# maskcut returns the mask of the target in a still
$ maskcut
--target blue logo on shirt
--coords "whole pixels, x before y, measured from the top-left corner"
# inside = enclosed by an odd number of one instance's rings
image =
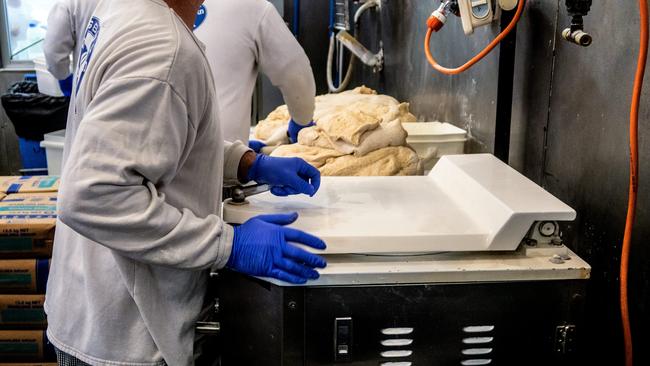
[[[206,5],[201,5],[197,13],[197,15],[195,19],[193,30],[195,30],[201,26],[205,20],[207,15],[207,10],[205,6]]]
[[[80,52],[79,61],[77,69],[77,79],[75,85],[76,86],[75,95],[77,94],[84,77],[93,54],[94,49],[99,35],[101,26],[100,21],[97,17],[93,17],[89,22],[86,32],[83,39],[83,44]]]

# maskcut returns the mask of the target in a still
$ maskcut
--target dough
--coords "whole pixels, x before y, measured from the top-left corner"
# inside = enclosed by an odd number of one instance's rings
[[[298,140],[300,144],[307,146],[313,146],[336,150],[345,154],[353,154],[357,156],[362,156],[381,148],[392,146],[406,146],[407,133],[398,119],[390,122],[380,124],[378,128],[367,132],[362,135],[358,146],[342,141],[333,139],[324,131],[318,127],[313,127],[302,130],[299,134]]]
[[[271,145],[268,149],[273,157],[300,157],[320,170],[323,176],[382,176],[422,174],[422,166],[418,155],[406,143],[407,133],[402,126],[402,122],[416,121],[415,117],[410,113],[408,103],[400,103],[392,97],[378,94],[370,88],[360,87],[353,90],[337,94],[324,95],[316,97],[316,108],[314,118],[316,126],[303,129],[298,136],[298,144],[278,146],[286,132],[289,115],[286,105],[279,107],[256,127],[255,136]]]
[[[352,155],[345,155],[332,160],[319,169],[323,176],[386,176],[417,175],[422,174],[422,168],[419,157],[411,148],[399,146],[401,147],[388,147],[376,150],[364,156],[360,157]]]
[[[415,116],[409,112],[409,103],[400,103],[394,98],[384,95],[379,95],[373,90],[364,86],[337,94],[329,94],[317,96],[315,102],[314,120],[318,125],[322,119],[335,119],[337,114],[350,113],[359,113],[363,116],[371,116],[377,119],[381,123],[392,121],[396,119],[402,122],[416,122]],[[279,129],[286,130],[290,116],[286,104],[277,108],[256,126],[254,133],[256,139],[266,141]]]
[[[423,171],[419,157],[411,148],[402,146],[394,147],[388,147],[373,151],[363,156],[343,154],[335,150],[330,149],[293,144],[278,147],[271,155],[278,157],[300,157],[320,170],[322,176],[383,176],[406,175],[421,175]]]
[[[319,169],[334,159],[346,155],[335,150],[320,147],[306,146],[299,144],[292,144],[290,145],[283,145],[276,148],[271,154],[271,156],[278,157],[300,157],[310,164]]]
[[[342,141],[358,147],[361,137],[365,132],[376,129],[382,121],[374,116],[359,110],[345,110],[337,113],[322,117],[318,122],[317,126],[334,141]]]

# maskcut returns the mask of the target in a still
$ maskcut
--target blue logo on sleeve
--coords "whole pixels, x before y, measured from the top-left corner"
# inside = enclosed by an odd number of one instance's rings
[[[206,5],[201,5],[197,13],[197,15],[195,19],[193,30],[195,30],[201,26],[204,22],[206,18],[207,14],[207,10],[205,6]]]
[[[93,17],[89,22],[86,32],[83,39],[83,44],[80,52],[79,61],[77,69],[77,79],[75,83],[75,95],[77,94],[86,72],[99,36],[101,26],[100,21],[97,17]]]

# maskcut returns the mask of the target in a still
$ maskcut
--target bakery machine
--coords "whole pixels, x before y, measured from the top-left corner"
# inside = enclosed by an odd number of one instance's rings
[[[562,222],[574,220],[576,212],[490,154],[444,156],[426,177],[324,177],[320,191],[313,197],[278,198],[267,192],[243,198],[239,191],[235,202],[225,201],[223,214],[226,221],[237,225],[258,214],[297,211],[301,216],[293,226],[322,237],[329,246],[323,254],[329,262],[319,279],[299,287],[266,278],[254,278],[228,271],[213,274],[220,328],[219,339],[221,365],[308,366],[324,365],[387,366],[435,365],[572,365],[579,356],[582,309],[590,266],[562,243],[561,230]]]

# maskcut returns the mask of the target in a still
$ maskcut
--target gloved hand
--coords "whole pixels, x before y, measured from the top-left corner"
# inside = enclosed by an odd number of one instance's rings
[[[261,141],[257,140],[250,140],[248,144],[249,148],[250,148],[257,153],[260,153],[261,149],[267,146],[266,144]]]
[[[320,171],[300,158],[284,158],[274,157],[258,154],[254,162],[248,172],[248,179],[260,183],[269,184],[271,187],[271,193],[277,196],[283,196],[294,195],[303,193],[312,196],[318,191],[320,184]]]
[[[304,126],[301,125],[296,122],[292,119],[290,119],[288,127],[288,131],[289,139],[291,143],[297,143],[298,141],[298,133],[303,129],[309,127],[315,126],[315,124],[312,120],[308,125]]]
[[[294,284],[302,284],[320,277],[315,268],[322,268],[326,267],[326,261],[322,258],[297,247],[288,242],[294,242],[306,245],[316,249],[326,249],[325,243],[318,238],[298,230],[284,226],[294,223],[298,217],[297,213],[289,214],[265,215],[254,217],[241,225],[234,228],[234,239],[231,255],[226,266],[239,272],[255,276],[270,277]]]
[[[71,96],[73,87],[73,74],[70,75],[70,76],[63,80],[59,80],[59,85],[62,92],[64,96],[69,97]]]

